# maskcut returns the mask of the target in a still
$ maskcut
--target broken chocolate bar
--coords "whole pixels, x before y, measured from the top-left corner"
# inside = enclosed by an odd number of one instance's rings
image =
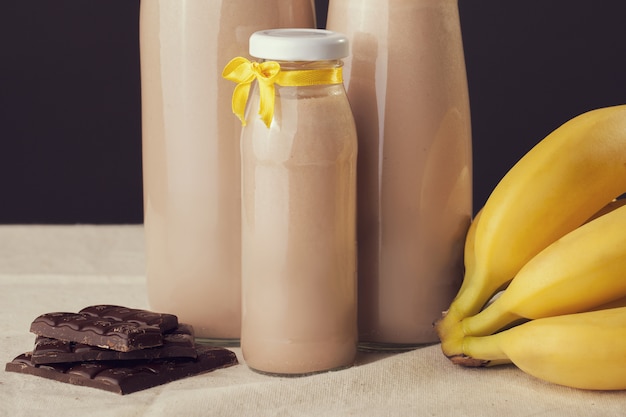
[[[120,394],[128,394],[170,382],[221,368],[229,367],[238,363],[236,356],[233,352],[223,348],[200,345],[196,347],[197,351],[197,359],[160,359],[152,361],[130,361],[66,363],[41,365],[33,364],[30,352],[20,355],[6,365],[5,371],[34,375],[66,383],[100,389]]]
[[[159,346],[163,343],[162,333],[175,329],[178,324],[176,315],[156,313],[144,310],[132,309],[116,306],[101,305],[88,307],[77,313],[47,313],[36,318],[31,324],[30,331],[36,335],[70,342],[81,343],[102,348],[126,352],[129,351]]]
[[[197,357],[192,326],[180,323],[176,329],[163,335],[163,346],[123,352],[100,348],[84,344],[53,339],[41,336],[37,337],[31,359],[34,364],[44,364],[68,362],[127,360],[154,359],[184,357],[193,358]]]

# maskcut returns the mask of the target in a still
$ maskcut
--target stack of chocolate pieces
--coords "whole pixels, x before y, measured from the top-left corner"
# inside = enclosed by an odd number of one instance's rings
[[[22,354],[6,365],[5,371],[34,375],[62,382],[101,389],[121,394],[127,394],[167,383],[176,380],[237,364],[236,355],[227,349],[195,344],[192,327],[178,322],[177,316],[143,310],[110,305],[89,306],[76,313],[49,313],[39,316],[32,322],[30,331],[37,335],[33,351]]]

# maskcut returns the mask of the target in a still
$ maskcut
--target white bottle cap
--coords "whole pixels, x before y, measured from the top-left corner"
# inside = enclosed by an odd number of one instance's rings
[[[349,52],[348,38],[340,33],[319,29],[312,29],[292,28],[290,29],[274,29],[258,31],[252,34],[249,40],[249,52],[251,56],[262,59],[286,61],[308,61],[341,59],[348,56]]]

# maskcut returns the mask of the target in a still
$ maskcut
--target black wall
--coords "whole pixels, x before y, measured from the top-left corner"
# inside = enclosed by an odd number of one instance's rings
[[[0,223],[140,223],[142,219],[140,98],[138,40],[139,0],[6,0],[0,7]],[[626,103],[626,3],[622,0],[534,0],[518,1],[486,0],[459,0],[471,99],[474,142],[475,208],[479,208],[502,175],[530,148],[552,130],[573,116],[597,107]],[[319,27],[325,26],[326,1],[318,0]]]

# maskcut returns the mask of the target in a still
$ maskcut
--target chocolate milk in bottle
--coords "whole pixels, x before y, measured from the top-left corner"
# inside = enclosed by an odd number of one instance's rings
[[[150,307],[155,310],[176,314],[180,321],[193,325],[198,340],[216,340],[219,344],[238,343],[240,336],[241,307],[240,210],[240,167],[239,136],[242,128],[230,110],[232,86],[221,77],[222,68],[235,55],[247,55],[248,38],[255,31],[270,27],[314,27],[314,8],[310,0],[142,0],[140,12],[140,30],[143,143],[144,211],[147,286]]]
[[[463,271],[463,242],[472,214],[471,130],[468,93],[457,0],[330,0],[327,28],[346,33],[352,46],[352,54],[345,62],[345,83],[357,126],[359,142],[358,172],[359,328],[360,346],[365,349],[407,349],[438,341],[432,324],[447,307],[459,288]]]
[[[260,68],[259,75],[275,80],[273,115],[261,120],[258,115],[259,108],[265,114],[263,102],[268,102],[267,79],[256,82],[250,95],[247,116],[241,139],[242,159],[242,257],[243,311],[241,345],[244,358],[250,368],[264,373],[298,375],[324,371],[351,366],[357,349],[356,238],[356,166],[357,148],[356,129],[341,79],[343,57],[347,56],[348,48],[345,36],[327,31],[293,29],[256,32],[250,39],[250,53],[264,62],[252,66],[239,58],[232,74],[244,74],[243,69]]]

